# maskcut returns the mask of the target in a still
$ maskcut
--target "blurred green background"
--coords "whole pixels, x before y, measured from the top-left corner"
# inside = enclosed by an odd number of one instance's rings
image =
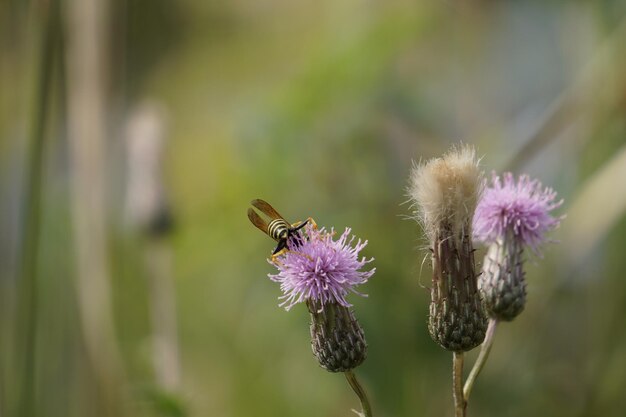
[[[291,222],[313,216],[321,226],[348,227],[369,243],[363,254],[374,257],[377,273],[363,289],[369,298],[351,297],[369,344],[369,357],[356,372],[370,394],[376,416],[452,416],[451,355],[432,343],[426,329],[429,271],[421,228],[408,219],[407,179],[412,163],[440,155],[458,140],[476,145],[485,170],[526,172],[556,189],[565,202],[559,212],[568,216],[543,253],[527,262],[528,305],[517,321],[500,326],[491,357],[475,386],[468,409],[471,416],[623,416],[626,408],[626,334],[622,320],[626,313],[626,1],[344,1],[2,0],[0,8],[0,416],[348,416],[359,404],[342,376],[323,372],[311,354],[306,308],[286,312],[278,307],[279,287],[266,277],[273,268],[266,261],[274,243],[251,225],[245,215],[251,198],[267,199]]]

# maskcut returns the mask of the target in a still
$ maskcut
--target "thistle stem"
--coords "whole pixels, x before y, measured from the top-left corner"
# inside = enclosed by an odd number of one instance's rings
[[[463,372],[464,352],[453,352],[453,394],[455,409],[455,417],[465,417],[466,413],[465,414],[467,404],[463,396],[463,391],[462,378]]]
[[[484,366],[486,362],[493,344],[495,332],[498,323],[497,319],[490,318],[485,337],[478,357],[467,379],[463,389],[463,393],[464,401],[467,402],[469,398],[474,382]]]
[[[347,370],[349,371],[345,371],[345,375],[348,382],[352,388],[359,398],[363,412],[364,417],[372,417],[372,413],[370,404],[367,396],[364,389],[358,381],[355,374],[352,370]]]

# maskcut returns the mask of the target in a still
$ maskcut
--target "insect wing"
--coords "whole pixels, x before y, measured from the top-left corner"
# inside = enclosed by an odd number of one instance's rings
[[[260,211],[266,215],[271,219],[284,219],[271,205],[263,200],[259,199],[255,199],[250,203]]]
[[[269,234],[268,227],[268,223],[263,219],[251,208],[249,208],[247,213],[249,219],[252,223],[255,226],[259,229],[266,234]]]

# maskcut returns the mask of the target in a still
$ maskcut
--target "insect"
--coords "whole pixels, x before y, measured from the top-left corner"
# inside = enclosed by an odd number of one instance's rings
[[[288,223],[270,204],[260,199],[251,200],[251,205],[265,215],[270,219],[269,223],[258,215],[252,208],[248,208],[248,217],[252,223],[254,225],[269,236],[278,242],[278,243],[272,254],[271,258],[272,262],[276,262],[276,258],[284,253],[289,251],[287,245],[289,238],[295,234],[307,224],[311,223],[314,228],[318,228],[315,222],[310,216],[305,222],[297,222],[293,224]]]

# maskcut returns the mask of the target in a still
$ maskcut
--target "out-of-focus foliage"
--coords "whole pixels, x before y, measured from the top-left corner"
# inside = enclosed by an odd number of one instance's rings
[[[592,248],[571,257],[577,242],[567,241],[546,247],[544,257],[527,263],[528,305],[516,321],[499,327],[491,358],[477,382],[468,408],[471,416],[620,416],[626,408],[626,335],[622,321],[626,311],[625,206],[607,213],[605,201],[623,201],[625,178],[612,178],[598,201],[577,201],[581,191],[619,154],[626,152],[626,2],[500,1],[231,1],[101,0],[108,5],[107,122],[107,231],[116,343],[121,349],[124,373],[117,385],[125,392],[122,407],[135,416],[346,416],[359,404],[342,376],[320,370],[311,352],[306,308],[278,309],[279,288],[266,277],[273,268],[265,261],[275,244],[251,225],[244,214],[252,198],[266,198],[291,222],[313,216],[321,226],[345,228],[370,241],[363,254],[375,257],[377,272],[364,289],[369,298],[351,298],[369,344],[369,359],[356,371],[370,394],[376,416],[436,416],[452,414],[451,356],[430,340],[426,327],[430,276],[421,228],[405,218],[410,211],[405,192],[411,163],[439,155],[458,140],[475,144],[487,171],[514,167],[555,188],[565,200],[561,213],[577,202],[582,208],[575,222],[566,219],[553,238],[560,240],[601,219],[605,225]],[[38,416],[107,416],[85,346],[77,293],[69,179],[65,92],[74,82],[57,62],[45,143],[36,286],[35,407]],[[17,405],[22,378],[18,359],[20,256],[29,145],[37,99],[37,81],[47,1],[0,2],[0,408],[0,416],[9,417]],[[146,239],[129,229],[123,210],[126,181],[124,126],[132,110],[146,99],[158,101],[167,114],[164,182],[176,226],[164,239],[171,250],[181,363],[181,384],[175,393],[158,388],[151,360],[150,288],[146,263]],[[69,37],[66,20],[62,53]],[[535,134],[542,127],[546,132],[540,141]]]

